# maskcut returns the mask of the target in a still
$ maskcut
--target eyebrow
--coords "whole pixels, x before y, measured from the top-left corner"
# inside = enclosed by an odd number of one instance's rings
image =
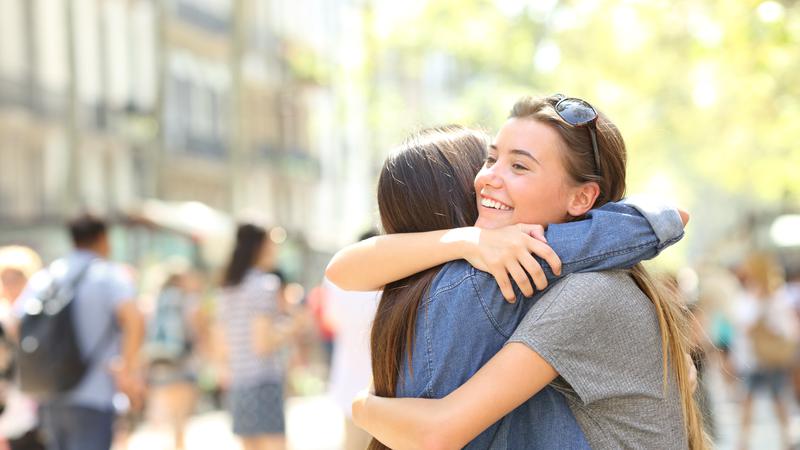
[[[518,155],[527,157],[531,159],[536,163],[540,165],[541,165],[541,162],[528,151],[527,150],[519,149],[512,149],[511,148],[510,153]],[[490,148],[496,151],[498,150],[496,146],[497,145],[492,144],[491,143]]]

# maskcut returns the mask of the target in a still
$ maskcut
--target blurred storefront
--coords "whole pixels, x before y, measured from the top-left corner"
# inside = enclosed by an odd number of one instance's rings
[[[353,78],[362,61],[351,54],[362,45],[364,2],[312,0],[289,2],[274,0],[5,0],[0,7],[0,243],[17,242],[37,248],[48,260],[68,247],[61,227],[65,218],[84,208],[104,214],[132,227],[130,214],[150,198],[172,206],[161,211],[181,214],[183,204],[200,205],[235,219],[242,211],[255,210],[270,224],[285,227],[299,277],[313,279],[331,251],[354,238],[371,220],[374,159],[346,157],[367,147],[364,98]],[[156,242],[142,239],[126,246],[125,260],[142,263],[142,247]]]

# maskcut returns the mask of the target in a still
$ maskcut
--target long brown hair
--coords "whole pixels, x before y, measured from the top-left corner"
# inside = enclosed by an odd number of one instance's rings
[[[386,159],[380,174],[377,197],[382,226],[386,233],[419,232],[453,228],[473,225],[478,218],[473,181],[484,161],[488,142],[486,134],[459,126],[446,126],[423,130],[411,136]],[[394,397],[403,366],[403,354],[406,356],[413,375],[412,352],[416,317],[421,298],[426,294],[441,265],[386,285],[376,312],[371,333],[371,353],[374,389],[376,394],[383,397]],[[388,448],[373,438],[368,449],[375,450]]]
[[[590,134],[586,129],[569,125],[560,118],[554,108],[559,97],[537,98],[526,97],[521,99],[512,107],[510,117],[532,119],[548,125],[558,133],[564,144],[563,148],[564,166],[575,183],[596,182],[601,190],[593,207],[598,207],[608,202],[620,200],[624,195],[626,187],[626,150],[624,141],[618,129],[603,113],[599,112],[596,124],[598,149],[600,157],[599,177],[596,173]],[[709,441],[703,430],[702,419],[695,401],[689,375],[689,362],[685,357],[691,350],[690,313],[674,292],[647,272],[642,264],[638,264],[628,271],[636,284],[653,303],[659,323],[662,351],[664,388],[666,393],[670,371],[674,372],[681,400],[685,431],[690,449],[705,449],[709,447]]]
[[[241,283],[248,271],[256,265],[263,249],[264,242],[268,240],[268,234],[267,230],[259,225],[250,223],[243,223],[238,226],[236,234],[236,241],[228,264],[225,269],[222,281],[222,286],[227,287],[235,286]]]

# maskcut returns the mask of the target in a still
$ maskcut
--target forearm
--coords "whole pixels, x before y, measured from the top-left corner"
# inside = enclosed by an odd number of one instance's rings
[[[129,314],[125,321],[121,325],[121,361],[123,364],[123,369],[129,373],[133,373],[139,369],[140,360],[139,356],[143,341],[145,330],[144,319],[138,314]]]
[[[372,395],[359,397],[353,402],[353,418],[355,423],[389,447],[397,449],[439,449],[462,448],[482,432],[542,389],[559,374],[542,358],[523,344],[511,343],[501,350],[463,385],[442,399],[398,398],[383,398]],[[508,382],[508,374],[527,374]]]
[[[295,327],[291,324],[273,324],[270,329],[263,345],[257,352],[261,355],[267,355],[291,343],[295,339],[297,331]]]
[[[683,235],[682,222],[677,210],[664,206],[654,206],[652,210],[643,214],[638,205],[621,203],[609,203],[601,208],[591,211],[585,220],[560,224],[549,225],[546,236],[548,243],[561,259],[562,276],[575,272],[605,270],[631,267],[640,262],[654,257],[664,248],[678,241]],[[555,278],[546,263],[540,261],[548,279]]]
[[[345,290],[367,291],[380,289],[388,283],[402,279],[429,268],[464,257],[470,242],[478,242],[479,229],[471,227],[416,233],[407,233],[377,236],[349,246],[336,253],[326,269],[325,276],[337,286]]]
[[[445,413],[444,409],[445,405],[443,400],[439,400],[415,398],[386,398],[369,395],[356,400],[353,405],[353,421],[360,427],[388,447],[399,450],[412,449],[432,449],[461,448],[456,443],[448,443],[446,435],[436,428],[439,423],[445,422],[442,418]]]
[[[144,324],[140,322],[140,324],[128,332],[123,334],[121,345],[121,352],[122,360],[126,369],[132,372],[138,370],[140,362],[139,355],[143,341],[144,331]]]
[[[211,355],[210,360],[213,364],[220,368],[227,367],[228,361],[228,346],[222,324],[217,323],[213,323],[210,333],[210,348],[209,350]]]

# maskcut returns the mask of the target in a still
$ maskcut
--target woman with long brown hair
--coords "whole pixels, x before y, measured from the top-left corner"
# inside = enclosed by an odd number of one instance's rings
[[[354,401],[354,420],[391,448],[419,447],[459,448],[548,385],[563,393],[590,445],[595,448],[707,448],[707,442],[694,400],[690,377],[687,311],[638,264],[629,270],[584,273],[567,276],[532,306],[503,349],[462,386],[440,400],[413,398],[392,399],[369,395]],[[481,200],[479,225],[499,226],[531,219],[536,212],[541,223],[558,223],[578,219],[606,202],[619,200],[624,195],[626,152],[624,142],[616,126],[584,100],[554,96],[539,99],[525,98],[516,103],[510,116],[494,140],[483,168],[474,181]],[[482,297],[496,296],[497,288],[489,283],[476,289]]]
[[[225,360],[227,371],[228,406],[232,417],[233,433],[240,437],[244,450],[279,450],[285,448],[284,388],[288,364],[288,345],[302,325],[302,321],[293,320],[282,313],[279,302],[281,279],[271,272],[276,255],[276,245],[270,238],[269,231],[258,224],[245,223],[238,226],[234,248],[222,280],[218,313],[217,342],[221,348],[220,357]]]
[[[372,337],[373,373],[376,394],[386,396],[443,397],[462,383],[499,350],[534,301],[516,293],[522,301],[510,304],[485,296],[488,285],[499,298],[499,289],[490,275],[476,270],[463,261],[454,262],[417,273],[386,286],[375,320]],[[458,128],[427,130],[414,137],[388,158],[381,173],[378,190],[378,202],[384,229],[389,233],[425,232],[486,221],[491,225],[491,212],[478,213],[473,180],[485,156],[485,140],[474,132]],[[674,210],[651,215],[651,225],[629,205],[610,204],[589,214],[588,219],[549,227],[547,240],[561,257],[565,273],[580,270],[626,267],[655,254],[682,234],[680,219]],[[498,445],[514,448],[588,448],[587,443],[561,395],[548,387],[468,444],[471,449]],[[326,274],[336,282],[354,280],[342,276],[342,266],[351,263],[355,253],[369,281],[387,275],[372,267],[374,254],[392,254],[393,260],[384,264],[408,269],[421,261],[438,260],[440,264],[467,252],[453,249],[451,232],[431,232],[434,239],[426,254],[419,252],[420,242],[411,235],[382,236],[337,255]],[[519,258],[520,266],[531,272],[523,263],[529,251],[553,256],[542,248],[527,242]],[[508,214],[514,208],[481,198],[480,204]],[[678,234],[670,236],[658,222],[669,215]],[[527,197],[527,205],[547,212],[546,203]],[[478,231],[482,240],[493,232],[462,229],[468,233]],[[394,247],[398,239],[412,245]],[[414,253],[421,254],[413,260],[403,257]],[[382,448],[382,444],[374,440],[372,448]],[[390,438],[386,444],[403,446]],[[555,194],[545,188],[541,196]],[[546,276],[554,276],[545,263]],[[550,258],[553,267],[560,263]],[[535,214],[524,219],[537,219]],[[466,444],[475,434],[458,446]]]

